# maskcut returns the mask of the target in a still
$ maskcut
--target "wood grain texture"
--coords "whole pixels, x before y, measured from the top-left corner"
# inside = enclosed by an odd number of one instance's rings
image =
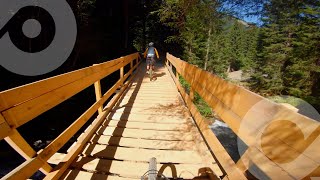
[[[27,179],[38,169],[43,166],[46,174],[51,171],[52,167],[47,168],[48,166],[47,161],[72,137],[103,104],[129,76],[138,66],[140,64],[137,64],[106,93],[83,114],[61,134],[46,147],[37,154],[24,140],[19,133],[13,133],[17,130],[12,131],[6,139],[14,148],[26,158],[28,158],[27,161],[9,173],[5,178],[14,179]],[[96,72],[81,79],[61,87],[50,92],[30,100],[3,112],[5,114],[2,121],[9,122],[13,127],[17,127],[30,120],[30,118],[51,108],[51,106],[58,104],[68,97],[82,89],[84,89],[88,84],[92,84],[109,74],[122,67],[134,60],[137,55],[134,54],[127,57],[121,58],[120,63],[114,62],[116,65],[107,70],[101,69],[101,71]],[[33,108],[37,110],[32,111],[32,109],[28,108],[26,109],[30,110],[24,113],[25,117],[19,116],[18,114],[13,116],[11,110],[15,111],[18,106],[18,113],[21,109],[21,114],[24,108],[30,105],[29,103],[34,107],[36,102],[38,102],[38,108]],[[106,115],[110,110],[110,106],[103,116],[101,114],[97,119],[95,129],[103,121]],[[54,97],[49,98],[44,104],[38,101],[49,95]],[[87,141],[94,131],[91,130],[87,137],[83,137],[82,141]],[[125,90],[129,82],[126,82],[126,86],[122,87],[122,92]],[[61,96],[62,98],[54,100],[55,96]],[[93,67],[103,68],[101,66],[97,65]],[[18,120],[13,118],[22,117]],[[116,103],[116,100],[113,105]],[[30,85],[29,87],[34,85]]]
[[[320,123],[296,112],[284,106],[272,102],[244,88],[230,83],[217,76],[203,70],[185,62],[167,53],[168,64],[172,64],[185,80],[191,84],[191,88],[200,95],[215,112],[243,141],[253,149],[250,157],[265,157],[267,161],[259,161],[255,160],[257,166],[262,168],[265,173],[270,177],[276,177],[277,172],[282,173],[284,177],[288,178],[297,177],[298,179],[303,178],[306,171],[312,171],[312,167],[320,167],[320,155],[316,152],[320,144]],[[297,160],[299,156],[299,162],[294,162],[289,165],[283,162]],[[185,99],[188,105],[189,100]],[[173,69],[169,65],[168,69]],[[302,167],[302,162],[306,162]],[[299,171],[296,169],[304,169]]]

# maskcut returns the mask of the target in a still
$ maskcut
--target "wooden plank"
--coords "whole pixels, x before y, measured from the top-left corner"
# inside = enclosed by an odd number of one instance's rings
[[[251,147],[247,150],[252,151],[248,154],[250,154],[250,160],[254,162],[262,171],[265,175],[265,177],[263,177],[260,173],[259,176],[262,176],[262,178],[279,179],[297,179],[290,175],[287,172],[276,164],[271,161],[260,151],[256,148],[255,147]]]
[[[160,140],[140,139],[134,138],[118,137],[114,136],[98,135],[94,135],[90,142],[94,144],[108,145],[117,146],[127,147],[140,148],[151,149],[172,150],[191,150],[195,148],[195,144],[191,141],[174,141]]]
[[[113,87],[106,92],[100,100],[93,105],[84,113],[73,123],[62,133],[44,149],[39,155],[41,158],[46,160],[50,158],[55,152],[53,151],[56,151],[62,147],[81,127],[87,122],[98,109],[98,107],[102,105],[116,90],[121,84],[123,80],[119,80]]]
[[[93,74],[93,75],[85,77],[60,88],[54,90],[49,93],[44,94],[38,97],[31,100],[9,109],[3,112],[5,118],[12,127],[18,127],[31,120],[46,111],[50,109],[64,101],[91,85],[98,80],[110,74],[120,68],[123,64],[120,64],[101,71]]]
[[[121,63],[121,59],[117,59],[107,62],[103,63],[93,67],[89,67],[74,71],[53,77],[32,83],[15,88],[8,90],[0,92],[0,111],[7,109],[23,102],[37,97],[58,88],[66,85],[73,82],[100,71],[106,68],[109,68],[119,63]]]
[[[135,77],[136,73],[134,73],[121,89],[117,95],[108,103],[108,107],[102,116],[100,116],[95,120],[93,121],[92,125],[88,127],[86,132],[81,136],[78,139],[78,141],[68,153],[61,163],[60,162],[56,168],[44,178],[47,179],[59,179],[72,162],[77,156],[80,152],[85,144],[92,136],[96,131],[96,130],[103,121],[104,120],[106,115],[110,112],[111,107],[113,107],[127,87],[133,78]],[[140,63],[140,62],[135,65],[134,70]]]
[[[147,98],[152,98],[156,99],[159,98],[163,99],[166,98],[170,99],[174,99],[178,98],[178,94],[174,93],[170,94],[171,93],[165,94],[160,94],[144,93],[146,94],[142,93],[133,93],[135,94],[130,93],[126,93],[125,96],[126,98],[129,97],[142,98],[146,97]]]
[[[5,138],[6,142],[17,152],[23,157],[27,160],[29,160],[35,156],[36,156],[37,153],[36,152],[26,141],[20,134],[16,129],[12,129],[12,130],[9,135]],[[52,169],[52,168],[48,163],[44,163],[44,164],[40,170],[45,174],[48,174]]]
[[[94,85],[95,89],[96,101],[99,101],[100,100],[102,96],[101,89],[101,85],[100,80],[99,80],[95,82]],[[102,114],[103,108],[103,106],[100,106],[98,109],[98,113],[101,114]]]
[[[131,180],[134,178],[129,178],[121,177],[114,175],[110,175],[95,173],[83,171],[78,170],[74,170],[68,169],[65,173],[61,178],[61,179],[70,180],[82,180],[86,179],[99,180]],[[135,179],[138,180],[140,180],[140,178]]]
[[[122,100],[122,102],[127,103],[149,103],[147,102],[152,103],[179,103],[180,101],[180,99],[179,98],[173,99],[169,98],[163,99],[164,98],[158,99],[154,99],[151,97],[142,97],[138,99],[126,97],[125,96]]]
[[[0,140],[1,140],[9,135],[12,130],[11,129],[9,125],[5,120],[1,113],[0,114]]]
[[[188,132],[184,131],[163,131],[147,130],[127,129],[128,128],[104,127],[103,126],[95,133],[99,134],[104,135],[121,137],[138,138],[148,139],[159,140],[163,140],[180,141],[178,140],[190,141],[194,140],[194,136],[196,136],[192,134],[192,131]]]
[[[78,157],[75,162],[70,166],[77,169],[82,168],[85,170],[92,172],[92,171],[97,172],[102,172],[107,174],[111,173],[112,174],[118,174],[122,177],[138,178],[142,176],[148,169],[148,163],[131,162],[125,161],[114,161],[101,159],[97,159],[89,157]],[[188,179],[191,179],[198,176],[198,172],[200,168],[207,166],[212,168],[214,172],[218,170],[216,166],[207,164],[177,164],[173,165],[176,170],[177,177]],[[172,173],[170,168],[165,168],[164,175],[169,178],[173,178]],[[162,164],[157,164],[158,169],[160,170]]]
[[[164,103],[153,103],[143,102],[135,103],[131,102],[127,103],[123,102],[120,102],[120,103],[115,106],[118,107],[124,107],[141,108],[152,108],[168,106],[175,106],[179,104],[175,103],[169,103],[171,102],[167,103],[163,102]]]
[[[55,153],[52,157],[49,158],[47,162],[51,164],[52,164],[56,165],[60,163],[66,155],[65,153],[57,153],[59,152]]]
[[[9,173],[7,174],[3,177],[0,179],[7,180],[12,180],[23,179],[27,179],[42,166],[44,162],[38,158],[34,158],[27,160],[19,166]]]
[[[129,73],[127,73],[127,75],[122,79],[117,82],[100,100],[93,105],[83,114],[73,123],[61,134],[46,147],[46,148],[39,152],[38,156],[30,161],[27,161],[27,163],[21,165],[9,173],[13,177],[17,176],[18,177],[22,176],[23,177],[29,176],[26,178],[29,178],[37,169],[36,167],[40,168],[44,163],[45,162],[52,156],[71,138],[86,122],[97,110],[99,106],[100,106],[116,91],[119,86],[129,75]],[[133,70],[132,68],[131,71]],[[123,89],[122,92],[124,91]]]
[[[95,144],[88,144],[84,149],[83,154],[87,156],[112,159],[125,160],[132,161],[145,162],[149,162],[150,157],[155,157],[159,163],[181,163],[198,164],[202,164],[202,159],[199,154],[193,151],[189,151],[185,150],[184,151],[170,150],[157,150],[149,149],[129,148],[119,147],[103,145]]]
[[[62,87],[67,86],[67,85],[83,79],[86,77],[96,74],[99,72],[108,72],[111,68],[116,66],[120,64],[120,66],[123,59],[118,59],[97,65],[95,66],[86,68],[75,71],[61,75],[36,82],[26,85],[12,89],[6,91],[0,92],[0,111],[2,111],[13,107],[17,105],[38,97],[51,92]],[[125,57],[126,58],[124,64],[126,64],[137,57],[139,55],[136,53]],[[13,124],[14,127],[15,122],[10,122],[9,118],[8,122]],[[131,60],[126,57],[132,58]]]
[[[121,67],[120,70],[120,79],[123,79],[124,75],[124,67]]]
[[[172,116],[157,116],[145,114],[141,114],[125,113],[118,113],[112,112],[114,113],[109,113],[111,114],[107,116],[107,119],[120,120],[125,120],[137,122],[152,122],[157,123],[174,124],[179,124],[187,122],[188,117]]]
[[[122,107],[118,107],[120,108],[115,107],[112,111],[112,112],[116,112],[133,113],[141,113],[145,114],[162,115],[175,115],[179,116],[187,112],[187,109],[184,107],[180,106],[176,107],[168,106],[157,106],[159,107],[147,108],[140,108]]]
[[[238,170],[235,164],[229,155],[220,143],[209,127],[208,124],[200,114],[190,98],[188,94],[185,93],[184,89],[183,89],[178,81],[174,81],[176,82],[180,92],[186,103],[194,119],[202,134],[209,146],[211,151],[213,152],[214,156],[221,165],[220,168],[225,171],[230,179],[246,179],[246,178],[242,173],[240,170]]]
[[[187,81],[192,82],[192,86],[200,95],[215,111],[244,142],[250,145],[255,143],[257,137],[264,136],[264,143],[271,152],[272,149],[272,154],[265,158],[272,158],[276,161],[285,155],[279,151],[286,149],[286,153],[296,157],[299,155],[305,158],[304,162],[309,162],[315,166],[319,165],[320,160],[320,156],[316,149],[320,144],[320,124],[287,108],[271,102],[260,96],[241,87],[229,83],[220,78],[198,68],[197,73],[193,72],[194,67],[180,61],[170,55],[168,59],[173,61],[172,64],[179,65],[181,73]],[[280,169],[279,173],[285,170],[284,177],[296,176],[292,174],[298,173],[294,166],[290,167],[284,166],[277,164],[276,168]],[[256,165],[261,168],[271,177],[276,177],[277,173],[271,174],[273,165],[268,164],[264,161],[257,161]],[[284,121],[289,121],[291,124],[290,128],[284,129],[286,125],[273,125],[277,120]],[[269,122],[268,132],[263,129],[257,129],[251,127],[261,126],[262,120],[266,126]],[[263,115],[269,117],[262,119],[258,123],[256,118]],[[239,131],[240,123],[242,128],[246,129],[247,132]],[[300,133],[303,133],[310,135],[306,137]],[[246,123],[241,123],[245,117]],[[266,156],[266,154],[261,154],[260,156]],[[270,130],[270,125],[274,128]],[[287,139],[290,137],[291,141]]]
[[[132,129],[154,130],[167,131],[188,131],[192,127],[194,126],[191,122],[187,124],[188,123],[182,124],[164,124],[166,123],[161,124],[150,122],[137,122],[125,121],[111,120],[107,120],[102,124],[105,126],[114,127],[118,127]]]

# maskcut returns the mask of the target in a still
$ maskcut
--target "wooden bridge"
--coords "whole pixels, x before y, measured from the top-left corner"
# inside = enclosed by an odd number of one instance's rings
[[[157,67],[154,81],[150,81],[138,53],[124,57],[19,87],[5,91],[0,92],[0,138],[4,140],[27,160],[2,179],[26,179],[32,176],[39,169],[46,175],[45,179],[139,179],[148,169],[148,161],[152,156],[157,158],[159,170],[163,171],[167,177],[190,179],[246,179],[251,177],[249,173],[256,175],[252,169],[256,168],[260,174],[257,178],[261,177],[275,179],[309,179],[320,175],[320,136],[320,127],[318,122],[301,115],[281,105],[269,101],[241,87],[232,84],[212,74],[185,62],[167,53],[165,66]],[[95,89],[96,97],[96,102],[45,148],[37,153],[19,133],[17,128],[54,107],[93,84]],[[218,140],[209,127],[209,121],[202,117],[193,103],[195,93],[199,94],[223,121],[233,130],[246,146],[238,163],[233,161]],[[57,153],[85,124],[98,111],[98,115],[69,149],[67,154],[61,154]],[[104,95],[101,91],[100,80],[117,71],[120,73],[120,79]],[[179,77],[183,77],[190,85],[190,90],[186,91],[179,82]],[[107,102],[106,106],[102,105]]]

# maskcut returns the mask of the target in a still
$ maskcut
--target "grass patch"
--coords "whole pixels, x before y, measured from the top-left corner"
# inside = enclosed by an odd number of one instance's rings
[[[210,107],[203,99],[198,93],[195,93],[193,102],[196,106],[201,115],[207,118],[209,118],[213,117],[213,115],[212,111]],[[190,85],[180,74],[179,79],[179,81],[182,86],[187,93],[189,94],[190,90]]]
[[[274,102],[279,103],[286,103],[291,105],[295,107],[297,107],[302,104],[304,103],[304,101],[298,98],[290,96],[270,96],[272,97],[268,97],[268,99]]]

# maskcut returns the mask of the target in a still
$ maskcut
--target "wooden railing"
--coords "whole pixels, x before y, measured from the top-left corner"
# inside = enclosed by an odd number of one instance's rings
[[[254,166],[259,168],[262,174],[268,178],[275,179],[297,179],[308,178],[314,176],[320,177],[320,124],[316,121],[295,112],[282,105],[270,101],[246,89],[228,82],[214,75],[169,54],[167,54],[166,64],[184,100],[196,122],[196,123],[213,154],[229,179],[246,179],[244,175],[247,170]],[[244,152],[239,161],[235,163],[233,161],[218,140],[209,127],[208,121],[203,118],[193,103],[194,93],[198,93],[215,112],[233,131],[245,144]],[[184,89],[179,82],[179,74],[190,84],[190,90],[189,95]]]
[[[27,160],[25,162],[6,175],[3,179],[26,179],[33,175],[39,169],[46,175],[46,179],[58,179],[70,164],[77,156],[81,149],[103,121],[122,93],[135,75],[134,71],[141,62],[139,54],[135,53],[121,58],[75,71],[19,87],[5,91],[0,92],[0,140],[4,139],[12,147],[22,156]],[[96,102],[85,112],[77,119],[62,133],[46,147],[37,153],[18,132],[17,128],[61,103],[79,92],[94,84],[96,95]],[[54,169],[47,163],[48,159],[54,155],[61,147],[67,143],[70,139],[98,110],[99,115],[79,138],[61,162]],[[103,96],[101,92],[100,80],[120,69],[120,78]],[[107,107],[103,108],[103,104],[115,93],[118,88],[121,88],[117,95],[108,103]],[[130,63],[130,71],[124,74],[124,67]]]

